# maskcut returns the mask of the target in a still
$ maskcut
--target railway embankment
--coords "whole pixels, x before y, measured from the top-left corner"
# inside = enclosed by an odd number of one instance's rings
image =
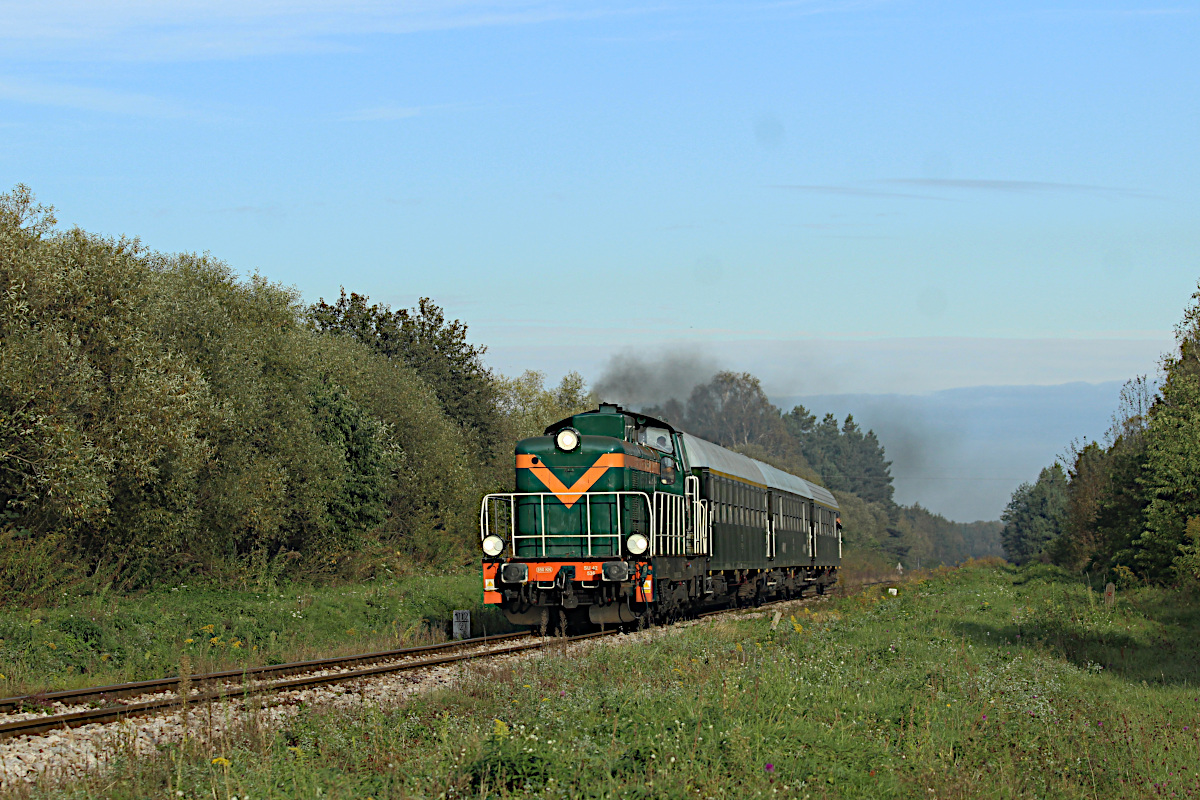
[[[0,609],[0,697],[41,694],[82,687],[158,679],[178,675],[183,664],[198,673],[231,670],[432,643],[444,640],[453,609],[470,609],[476,636],[514,630],[499,614],[481,607],[478,571],[467,571],[456,575],[404,576],[395,579],[327,586],[288,584],[238,589],[183,584],[134,595],[98,592],[64,595],[59,602],[36,607]]]
[[[362,702],[300,711],[275,724],[166,744],[157,758],[117,757],[102,778],[84,778],[56,790],[69,796],[176,797],[726,797],[734,790],[746,797],[999,797],[1194,796],[1200,789],[1200,662],[1200,619],[1174,591],[1150,587],[1119,589],[1112,603],[1080,581],[1047,568],[973,564],[890,587],[872,586],[807,607],[709,619],[620,647],[596,646],[462,668],[453,683],[395,705]]]

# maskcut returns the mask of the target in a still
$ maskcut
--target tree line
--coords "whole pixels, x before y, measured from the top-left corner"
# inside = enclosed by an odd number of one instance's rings
[[[861,556],[874,556],[891,565],[901,561],[905,566],[951,564],[967,559],[1000,555],[999,522],[958,523],[916,505],[904,507],[895,503],[891,463],[873,430],[863,431],[850,413],[840,422],[832,413],[819,419],[801,404],[785,413],[771,403],[755,375],[724,371],[691,389],[685,398],[676,398],[642,410],[682,429],[822,485],[833,491],[841,506],[846,546]]]
[[[1176,348],[1162,359],[1160,379],[1156,385],[1143,375],[1123,386],[1110,429],[1102,441],[1074,442],[1057,462],[1041,471],[1036,482],[1019,486],[1002,515],[1004,552],[1018,564],[1040,559],[1076,571],[1103,572],[1128,580],[1194,584],[1200,580],[1200,294],[1198,290],[1176,329]]]
[[[228,265],[206,255],[157,253],[134,240],[59,229],[53,211],[22,186],[0,196],[0,602],[43,596],[83,580],[129,590],[192,577],[221,582],[370,575],[388,557],[438,567],[474,559],[480,495],[512,487],[512,442],[598,402],[576,372],[551,387],[537,371],[511,378],[492,373],[464,324],[424,297],[414,308],[394,310],[354,292],[306,305],[295,291],[257,275],[240,279]],[[754,376],[722,373],[660,411],[690,431],[829,486],[841,499],[852,545],[895,559],[949,561],[987,553],[988,531],[951,523],[918,507],[896,507],[883,446],[850,417],[817,419],[801,406],[784,415],[770,404]]]
[[[479,496],[511,480],[510,442],[567,406],[573,412],[583,402],[578,375],[549,390],[536,372],[511,381],[491,375],[461,321],[451,320],[428,298],[412,310],[392,311],[355,294],[307,306],[294,291],[257,276],[240,280],[226,264],[206,256],[156,253],[131,240],[57,229],[53,209],[39,204],[26,186],[0,196],[0,598],[34,597],[87,577],[132,589],[195,574],[218,580],[271,580],[284,574],[314,576],[370,567],[383,553],[431,564],[462,563],[473,554]]]

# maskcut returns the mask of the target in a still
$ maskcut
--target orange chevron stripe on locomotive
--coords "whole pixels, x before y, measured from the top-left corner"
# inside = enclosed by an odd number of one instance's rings
[[[529,469],[550,492],[567,508],[572,507],[601,477],[610,468],[630,468],[648,472],[659,473],[659,466],[656,462],[620,453],[608,453],[600,456],[586,472],[569,488],[552,472],[538,456],[529,454],[517,454],[516,459],[517,469]]]

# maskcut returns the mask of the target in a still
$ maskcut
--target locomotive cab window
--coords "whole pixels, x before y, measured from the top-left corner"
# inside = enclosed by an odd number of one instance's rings
[[[676,465],[674,459],[670,456],[663,456],[660,461],[660,482],[664,485],[674,485],[676,481]]]
[[[670,432],[665,429],[653,427],[648,427],[640,430],[638,434],[638,439],[639,443],[668,454],[673,454],[674,450]]]

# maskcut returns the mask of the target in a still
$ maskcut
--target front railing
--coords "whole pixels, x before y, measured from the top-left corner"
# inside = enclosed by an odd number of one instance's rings
[[[498,493],[484,496],[481,507],[481,539],[493,534],[505,537],[513,555],[530,558],[560,556],[587,557],[619,557],[625,537],[634,533],[646,535],[650,542],[651,556],[654,545],[653,504],[648,494],[636,491],[582,493],[568,509],[554,493]]]
[[[554,493],[499,493],[486,495],[481,503],[480,524],[481,539],[494,534],[506,539],[511,555],[531,558],[560,556],[585,557],[620,557],[627,536],[638,532],[648,537],[649,545],[645,557],[706,555],[710,553],[711,537],[708,502],[699,498],[699,480],[689,476],[684,496],[657,491],[653,496],[641,491],[623,491],[584,493],[568,508]]]

